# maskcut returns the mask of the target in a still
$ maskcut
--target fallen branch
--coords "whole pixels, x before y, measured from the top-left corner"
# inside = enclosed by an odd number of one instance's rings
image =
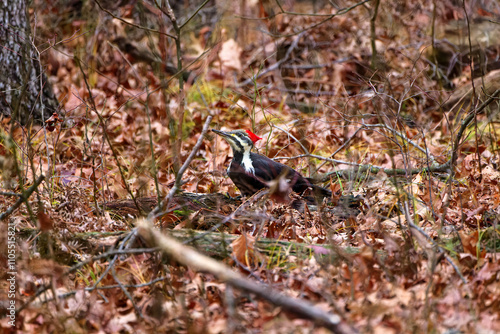
[[[422,173],[450,173],[450,160],[448,162],[430,167],[406,169],[402,168],[401,169],[395,168],[386,168],[378,166],[370,165],[366,165],[360,164],[358,168],[334,171],[323,174],[314,179],[319,182],[324,182],[330,179],[330,175],[335,175],[340,178],[345,179],[350,179],[354,175],[358,175],[362,173],[367,173],[376,174],[381,171],[382,171],[388,175],[396,176],[397,175],[412,175]]]
[[[222,232],[200,231],[189,229],[166,229],[165,231],[184,245],[188,245],[200,252],[206,255],[219,259],[225,259],[231,254],[230,244],[241,236]],[[255,240],[255,248],[258,252],[266,255],[273,259],[279,258],[281,260],[290,256],[299,256],[302,254],[310,255],[312,251],[315,247],[321,247],[326,253],[329,257],[336,258],[337,254],[336,249],[329,244],[311,244],[289,241],[266,238],[259,238]],[[102,258],[102,254],[107,254],[106,256],[117,254],[133,254],[133,249],[119,250],[113,250],[111,247],[115,246],[114,238],[119,239],[129,232],[121,231],[118,232],[88,232],[69,234],[64,237],[68,240],[75,241],[89,249],[89,253],[106,252],[84,261],[88,263]],[[26,228],[19,231],[20,236],[27,238],[35,236],[39,231],[38,229]],[[355,254],[360,252],[359,248],[355,247],[343,247],[342,252],[346,254]],[[99,242],[100,239],[108,239],[107,243],[105,244]]]
[[[268,286],[261,285],[247,279],[240,274],[232,270],[225,265],[211,258],[201,254],[191,248],[184,245],[173,238],[164,235],[154,228],[148,220],[140,219],[136,221],[139,236],[140,235],[151,244],[158,247],[165,253],[173,258],[181,264],[188,266],[198,271],[210,273],[229,285],[254,294],[286,310],[311,320],[329,329],[335,333],[358,333],[355,329],[350,326],[336,314],[326,312],[319,308],[304,300],[296,299],[277,292]]]

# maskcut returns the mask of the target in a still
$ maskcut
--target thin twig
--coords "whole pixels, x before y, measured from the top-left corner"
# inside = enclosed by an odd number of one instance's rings
[[[373,13],[369,13],[371,14],[370,23],[370,37],[372,54],[371,57],[371,69],[376,70],[377,57],[376,40],[376,28],[375,24],[377,16],[378,16],[378,12],[380,1],[381,0],[375,0],[375,4],[374,6]]]
[[[205,232],[199,234],[190,239],[185,241],[184,244],[192,243],[197,240],[202,239],[206,236],[210,235],[213,232],[218,231],[220,227],[229,222],[237,219],[237,215],[241,212],[249,212],[244,210],[248,208],[248,206],[254,203],[264,196],[269,195],[269,190],[263,189],[253,195],[245,201],[235,210],[230,214],[224,217],[221,221]]]
[[[367,124],[363,123],[363,127],[368,128],[381,128],[385,129],[389,131],[394,135],[398,136],[399,137],[408,143],[413,146],[427,156],[431,156],[430,157],[433,161],[434,159],[427,150],[421,147],[406,136],[405,134],[398,131],[390,127],[385,124]]]
[[[274,64],[270,66],[266,69],[258,73],[244,81],[238,84],[237,87],[242,87],[255,82],[256,80],[266,74],[275,70],[282,64],[287,61],[290,56],[292,52],[298,45],[299,40],[300,40],[304,33],[300,34],[298,34],[291,44],[286,53],[285,56]]]
[[[77,65],[81,72],[89,95],[89,100],[91,104],[90,109],[95,112],[98,117],[103,129],[103,135],[107,142],[111,150],[119,171],[121,178],[126,189],[129,194],[134,202],[135,206],[141,215],[143,211],[139,204],[130,187],[125,177],[122,167],[118,158],[118,154],[115,149],[113,145],[106,129],[106,122],[103,116],[98,112],[90,86],[87,79],[87,76],[83,69],[80,62],[77,59]]]
[[[420,227],[416,225],[410,221],[408,221],[409,227],[414,229],[416,230],[426,238],[426,240],[439,250],[454,269],[464,284],[470,295],[472,296],[472,292],[469,290],[467,286],[468,282],[466,278],[463,275],[458,267],[450,256],[444,251],[442,247],[441,247]]]
[[[183,29],[198,13],[210,0],[205,0],[193,13],[184,23],[180,25],[179,29]]]
[[[14,196],[18,197],[22,196],[22,192],[21,194],[17,193],[7,192],[0,191],[0,195],[7,196]]]
[[[20,206],[23,202],[27,201],[27,200],[45,178],[46,177],[42,174],[35,180],[34,184],[21,194],[19,195],[19,199],[9,208],[4,212],[5,213],[0,214],[0,220],[4,220],[5,219]]]
[[[175,194],[180,188],[182,184],[182,177],[185,172],[194,158],[202,144],[203,139],[209,128],[210,123],[213,117],[209,115],[206,120],[200,136],[198,140],[190,154],[186,160],[177,173],[174,185],[169,192],[162,202],[157,205],[148,215],[148,219],[156,218],[166,213],[169,209],[168,205]],[[164,212],[160,212],[160,207],[166,208]]]
[[[102,6],[99,2],[98,0],[94,0],[101,10],[102,10],[114,18],[126,24],[137,28],[143,30],[167,36],[175,39],[175,36],[174,36],[170,34],[159,31],[135,24],[127,21],[115,15],[108,10],[103,7]]]
[[[93,286],[94,287],[95,287],[106,277],[110,270],[114,267],[114,263],[118,260],[118,255],[114,255],[113,259],[110,261],[106,269],[101,275],[95,282]],[[131,238],[132,238],[135,233],[134,231],[131,232],[127,234],[127,235],[121,243],[118,250],[123,251],[125,248],[127,241]]]
[[[310,153],[306,147],[302,144],[300,140],[299,140],[290,133],[287,131],[276,125],[272,124],[271,125],[271,126],[280,130],[285,133],[299,144],[305,153],[306,155],[310,155]]]
[[[135,254],[149,253],[158,251],[158,248],[141,248],[137,249],[117,250],[112,250],[102,254],[98,255],[86,260],[81,262],[66,270],[67,271],[61,275],[64,276],[76,271],[77,270],[90,263],[105,258],[107,258],[112,255]],[[33,296],[16,310],[16,314],[18,314],[35,300],[46,291],[50,288],[50,284],[46,284],[39,289],[37,291]],[[97,289],[100,287],[94,287]]]
[[[120,287],[129,288],[139,288],[143,287],[150,286],[158,282],[171,279],[171,276],[163,276],[145,283],[136,284],[108,285],[106,286],[88,287],[82,289],[86,292],[91,292],[97,290],[104,290],[115,289]],[[74,295],[82,290],[73,290],[57,296],[60,299],[65,299],[70,297]],[[55,298],[50,298],[43,301],[44,304],[51,301]]]
[[[361,127],[357,129],[354,134],[345,141],[343,145],[342,145],[335,151],[331,154],[329,158],[331,159],[332,158],[339,152],[345,149],[356,136],[358,132],[362,130],[363,128]],[[328,161],[325,161],[317,167],[316,172],[322,168]]]
[[[474,118],[478,114],[482,113],[487,106],[496,99],[497,99],[500,94],[500,89],[499,89],[489,96],[489,98],[482,103],[477,109],[469,113],[469,115],[464,119],[455,139],[455,141],[453,145],[453,149],[451,161],[451,166],[455,166],[458,155],[458,149],[463,135],[469,124]]]
[[[329,158],[309,153],[310,154],[304,154],[298,155],[291,157],[280,156],[271,158],[274,160],[278,160],[282,159],[287,160],[292,160],[300,158],[314,158],[325,161],[333,163],[348,165],[359,167],[368,166],[362,164],[345,161],[336,159]],[[379,166],[369,165],[375,168],[384,168]]]
[[[140,309],[135,302],[133,297],[132,296],[126,288],[121,282],[116,273],[115,267],[113,266],[111,270],[113,278],[114,278],[115,282],[117,282],[120,288],[130,301],[132,304],[136,313],[140,318],[144,318],[142,313]]]
[[[343,15],[357,7],[369,2],[373,0],[365,0],[348,7],[340,10],[335,13],[330,15],[324,19],[320,21],[302,29],[300,31],[284,35],[274,34],[270,32],[265,32],[272,37],[276,38],[285,37],[291,37],[306,32],[319,26],[337,16]],[[283,14],[289,14],[288,12],[284,12]],[[279,13],[275,15],[279,15],[283,13]]]

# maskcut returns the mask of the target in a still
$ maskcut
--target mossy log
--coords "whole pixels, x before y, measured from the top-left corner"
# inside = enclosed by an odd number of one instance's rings
[[[474,93],[473,85],[474,83],[475,93],[478,97],[480,102],[485,100],[498,89],[500,89],[500,70],[495,70],[482,77],[474,79],[473,82],[467,84],[455,90],[443,107],[447,109],[459,110],[463,108],[467,110],[471,108],[470,104]]]
[[[223,214],[230,214],[235,208],[241,204],[241,200],[229,197],[223,194],[218,193],[208,194],[184,192],[180,192],[174,196],[169,204],[169,209],[167,213],[171,219],[177,218],[179,221],[193,213],[198,211],[202,214],[213,215],[214,213]],[[158,204],[158,197],[142,197],[135,200],[129,199],[118,200],[102,203],[103,208],[125,219],[129,219],[138,217],[142,214],[147,214],[153,210]]]
[[[192,224],[198,223],[201,218],[204,226],[212,226],[219,223],[244,202],[238,198],[232,198],[219,193],[208,194],[198,193],[180,192],[174,196],[169,204],[169,208],[161,220],[168,223],[178,223],[186,219],[191,219]],[[151,212],[156,206],[158,202],[157,197],[144,197],[133,200],[128,199],[109,202],[101,204],[105,209],[125,219],[132,219]],[[333,212],[333,214],[339,217],[344,218],[355,216],[359,213],[358,208],[362,199],[349,195],[341,196],[333,202],[330,202],[326,209]],[[303,212],[307,200],[297,199],[290,202],[289,206]],[[308,205],[308,211],[315,211],[316,207],[312,205]]]
[[[348,247],[344,249],[331,244],[310,244],[288,241],[264,238],[256,238],[249,247],[259,253],[267,256],[271,262],[275,262],[288,261],[289,256],[302,257],[308,257],[315,254],[334,260],[347,257],[351,254],[358,253],[360,249]],[[163,231],[181,242],[190,246],[204,254],[219,259],[226,259],[230,257],[232,252],[231,244],[242,235],[208,231],[198,231],[190,229],[181,229],[179,230],[169,229]],[[129,231],[121,232],[87,232],[71,234],[66,234],[64,237],[65,241],[77,242],[80,246],[85,247],[85,253],[96,255],[111,250]],[[60,263],[67,265],[71,265],[80,261],[82,259],[76,254],[71,254],[70,250],[63,251],[61,247],[55,247],[55,259]],[[25,237],[36,235],[39,231],[36,229],[24,229],[19,233]],[[54,239],[57,244],[59,240],[53,234]]]

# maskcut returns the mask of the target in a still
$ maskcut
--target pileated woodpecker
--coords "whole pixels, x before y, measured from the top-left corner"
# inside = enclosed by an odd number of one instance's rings
[[[310,179],[304,177],[293,169],[283,164],[276,162],[265,156],[251,152],[256,141],[262,139],[249,130],[237,130],[228,132],[212,129],[212,131],[216,133],[226,140],[231,146],[233,153],[233,158],[227,170],[228,175],[240,191],[242,195],[247,196],[252,195],[262,188],[268,188],[270,181],[276,180],[283,175],[294,192],[301,194],[305,192],[308,188],[311,188],[315,196],[320,198],[327,197],[331,197],[331,192],[328,190],[313,184]]]

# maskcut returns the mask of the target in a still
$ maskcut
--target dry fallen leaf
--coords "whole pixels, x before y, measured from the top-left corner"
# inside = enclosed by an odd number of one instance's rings
[[[228,69],[239,71],[243,70],[242,69],[241,60],[241,56],[242,50],[238,43],[234,39],[230,39],[222,44],[222,48],[219,52],[219,57],[223,66]]]
[[[240,263],[250,268],[256,268],[261,261],[264,257],[255,248],[256,238],[244,233],[236,239],[231,243],[232,251],[232,257]]]

